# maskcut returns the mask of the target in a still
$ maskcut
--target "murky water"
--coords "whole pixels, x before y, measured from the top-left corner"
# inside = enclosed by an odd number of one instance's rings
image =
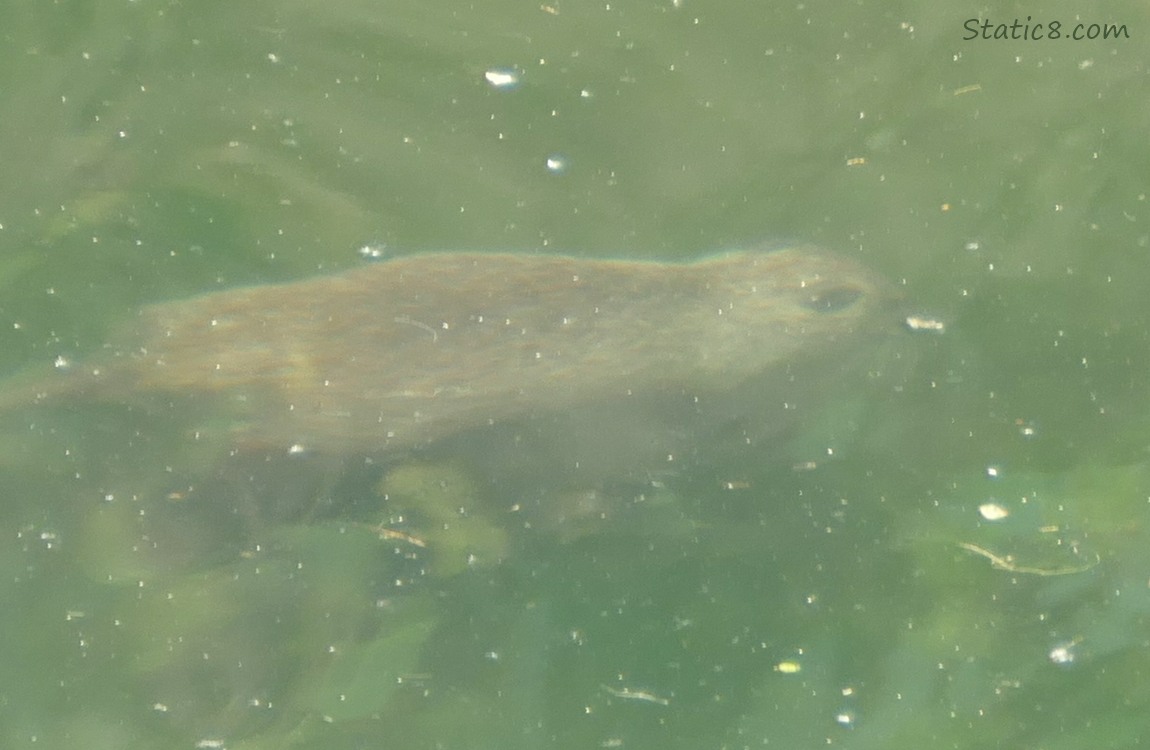
[[[105,357],[112,389],[105,399],[61,399],[5,411],[0,427],[0,526],[4,530],[0,729],[4,747],[624,747],[1128,747],[1145,734],[1146,504],[1147,280],[1142,102],[1145,54],[1136,41],[962,42],[965,7],[842,5],[761,9],[692,5],[424,7],[343,1],[323,9],[293,2],[223,7],[72,4],[2,10],[6,117],[0,133],[0,366],[7,378],[64,360],[85,368],[119,345],[131,364]],[[878,277],[899,288],[907,313],[944,322],[945,332],[855,337],[856,311],[831,305],[833,325],[829,356],[795,357],[777,341],[733,360],[731,329],[686,325],[663,297],[650,310],[611,290],[631,322],[603,358],[662,391],[736,393],[704,430],[662,399],[643,409],[595,396],[616,383],[575,341],[578,397],[549,379],[521,406],[506,388],[476,411],[429,406],[434,428],[378,455],[376,422],[345,427],[379,370],[400,375],[385,387],[419,394],[453,382],[434,370],[439,344],[472,372],[502,373],[482,353],[512,354],[506,343],[449,340],[471,320],[476,290],[443,269],[429,284],[444,300],[383,315],[408,365],[336,369],[348,350],[382,353],[315,323],[317,299],[343,314],[352,299],[314,292],[373,255],[454,250],[467,259],[513,251],[549,264],[613,257],[607,267],[688,268],[703,254],[749,247],[766,238],[834,250],[833,277],[872,290]],[[185,333],[225,302],[243,312],[248,338],[215,349]],[[172,329],[177,373],[158,376],[130,353],[166,340],[140,325]],[[502,286],[491,308],[505,317],[571,310]],[[788,418],[764,421],[738,411],[750,391],[782,401]],[[767,366],[770,388],[744,390],[737,361]],[[240,379],[219,390],[201,368],[233,367]],[[1088,20],[1145,26],[1142,10]],[[651,471],[636,444],[675,457]],[[1068,24],[1087,11],[1069,6],[1043,11]],[[298,461],[264,460],[299,443]],[[269,421],[306,400],[320,408]],[[256,310],[282,323],[261,329]]]

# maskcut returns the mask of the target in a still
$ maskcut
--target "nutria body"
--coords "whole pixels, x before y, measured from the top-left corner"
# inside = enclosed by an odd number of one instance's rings
[[[608,415],[632,403],[657,411],[660,398],[705,405],[707,394],[735,392],[764,373],[776,372],[815,353],[843,347],[885,324],[889,288],[853,261],[806,247],[770,251],[739,251],[686,263],[578,259],[564,256],[460,253],[416,254],[295,283],[242,287],[142,308],[123,345],[93,358],[93,363],[37,382],[35,396],[14,394],[25,403],[67,397],[131,402],[213,394],[237,405],[240,417],[231,427],[236,443],[288,450],[380,452],[420,446],[473,427],[605,406]]]

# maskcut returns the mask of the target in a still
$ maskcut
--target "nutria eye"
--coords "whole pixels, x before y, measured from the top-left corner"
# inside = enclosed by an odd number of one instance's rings
[[[847,286],[840,286],[817,292],[809,297],[803,302],[803,306],[813,311],[823,313],[830,313],[839,312],[848,308],[863,296],[863,291],[855,287]]]

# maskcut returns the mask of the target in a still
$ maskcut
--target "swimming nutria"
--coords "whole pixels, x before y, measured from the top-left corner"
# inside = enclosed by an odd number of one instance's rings
[[[852,260],[805,247],[735,251],[688,263],[586,259],[551,255],[436,253],[395,258],[331,275],[285,284],[242,287],[144,307],[120,340],[82,364],[32,378],[32,389],[9,385],[0,400],[5,409],[22,404],[103,401],[162,409],[176,402],[219,416],[219,404],[206,405],[205,398],[221,399],[228,424],[220,442],[249,455],[392,455],[438,442],[479,429],[490,433],[466,446],[491,444],[493,453],[479,457],[497,472],[531,466],[550,477],[562,469],[583,472],[573,483],[595,485],[600,479],[649,476],[688,454],[731,455],[726,441],[748,446],[804,412],[795,403],[817,399],[822,383],[879,331],[894,328],[890,287]]]

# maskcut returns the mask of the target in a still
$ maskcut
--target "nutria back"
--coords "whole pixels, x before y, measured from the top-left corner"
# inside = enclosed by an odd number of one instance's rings
[[[600,404],[731,391],[752,378],[820,352],[851,346],[871,331],[886,327],[891,288],[853,261],[806,247],[770,251],[738,251],[686,263],[582,259],[541,255],[441,253],[403,257],[299,282],[238,288],[143,308],[124,338],[129,343],[57,380],[46,378],[34,390],[38,398],[71,397],[133,401],[178,395],[213,394],[245,405],[245,419],[234,427],[237,442],[338,452],[381,451],[417,446],[477,426]]]

